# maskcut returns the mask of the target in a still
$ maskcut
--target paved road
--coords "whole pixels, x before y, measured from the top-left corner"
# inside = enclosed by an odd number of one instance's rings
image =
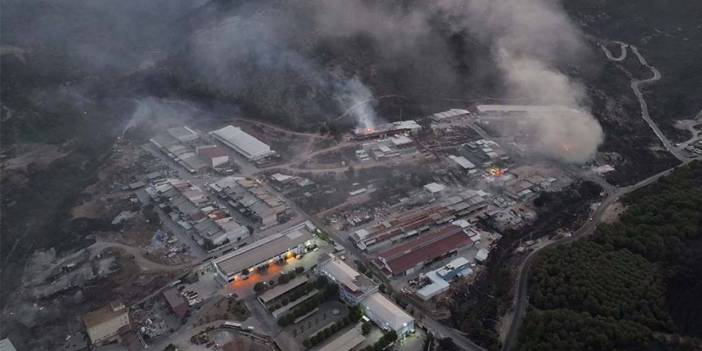
[[[625,43],[617,41],[613,42],[620,45],[620,49],[621,51],[620,56],[616,57],[613,56],[611,51],[603,44],[599,44],[600,47],[605,54],[608,59],[614,61],[620,62],[625,60],[627,56],[628,51],[627,49],[629,45]]]
[[[620,62],[626,57],[627,48],[636,56],[641,65],[649,69],[653,73],[652,77],[644,79],[632,79],[630,86],[634,93],[640,105],[641,113],[642,117],[653,131],[666,149],[669,152],[680,161],[686,161],[688,158],[685,153],[675,146],[664,134],[651,118],[648,110],[647,103],[644,98],[641,88],[646,85],[654,83],[662,78],[662,75],[657,68],[649,64],[640,52],[637,47],[632,45],[621,42],[617,42],[621,47],[622,53],[620,57],[613,57],[608,49],[603,45],[599,45],[609,60]]]
[[[625,195],[636,190],[651,184],[659,179],[672,173],[674,169],[686,165],[693,160],[687,160],[682,164],[658,173],[635,184],[626,187],[618,188],[613,192],[609,193],[605,200],[598,207],[587,222],[582,226],[570,237],[565,238],[553,242],[529,253],[529,254],[518,271],[517,292],[515,296],[514,312],[508,333],[503,345],[502,351],[508,351],[515,348],[518,331],[525,316],[528,305],[528,279],[530,270],[537,254],[546,248],[571,243],[579,239],[590,235],[594,232],[606,209]]]
[[[455,344],[463,350],[472,351],[484,351],[486,350],[469,339],[459,331],[434,320],[428,317],[424,317],[422,320],[422,324],[438,338],[443,338],[448,337],[452,339]]]

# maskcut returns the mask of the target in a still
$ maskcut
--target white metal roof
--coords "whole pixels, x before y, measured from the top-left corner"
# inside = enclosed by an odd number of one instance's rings
[[[437,275],[436,271],[430,271],[426,276],[433,282],[430,284],[428,284],[421,288],[416,291],[417,295],[422,299],[427,300],[449,289],[450,284],[443,279]]]
[[[483,248],[477,252],[475,259],[482,262],[483,261],[484,261],[488,258],[489,252],[487,249]]]
[[[334,278],[338,282],[347,286],[350,288],[355,288],[356,291],[358,287],[354,283],[355,279],[361,274],[355,270],[343,261],[333,256],[321,265],[320,269],[328,275]]]
[[[377,292],[372,294],[362,301],[361,304],[365,309],[366,311],[370,311],[369,315],[375,316],[380,320],[375,321],[382,327],[394,330],[400,330],[407,325],[413,322],[414,319],[402,309],[383,295]]]
[[[273,152],[269,146],[256,138],[248,134],[239,128],[230,125],[212,132],[212,134],[219,140],[236,151],[240,153],[249,159],[256,160],[273,154]]]
[[[441,184],[433,182],[425,185],[424,188],[431,193],[435,193],[443,191],[445,188],[445,186]]]

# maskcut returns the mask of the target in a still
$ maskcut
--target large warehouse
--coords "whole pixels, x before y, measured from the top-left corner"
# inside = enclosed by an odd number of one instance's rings
[[[332,254],[321,256],[317,271],[330,279],[339,285],[340,295],[344,301],[352,305],[358,304],[366,316],[383,329],[396,331],[399,338],[414,330],[414,318],[378,291],[378,285],[371,279],[355,270],[339,258]]]
[[[461,226],[454,224],[447,224],[407,242],[396,246],[386,251],[379,253],[374,263],[386,274],[394,276],[412,274],[426,265],[441,259],[452,255],[464,248],[472,246],[473,242],[470,237]]]
[[[378,285],[371,279],[355,270],[347,264],[341,259],[331,254],[321,257],[318,266],[318,271],[339,285],[339,291],[341,299],[353,306],[358,305],[365,298],[378,291]]]
[[[212,260],[217,276],[221,283],[226,284],[248,276],[248,272],[252,272],[259,266],[270,263],[279,258],[284,258],[290,255],[304,252],[306,246],[312,245],[314,238],[313,231],[316,229],[311,222],[307,221],[290,228],[280,233],[269,236],[255,242],[237,250]]]
[[[275,152],[266,144],[245,132],[241,128],[230,125],[223,128],[210,132],[218,140],[250,160],[255,161],[271,156],[275,155]]]

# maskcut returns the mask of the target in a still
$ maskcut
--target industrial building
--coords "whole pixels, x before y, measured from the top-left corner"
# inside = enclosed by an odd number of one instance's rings
[[[330,254],[320,258],[317,271],[338,284],[341,298],[350,305],[359,305],[366,316],[383,329],[395,331],[399,338],[414,330],[414,319],[398,306],[378,291],[378,285],[366,276],[358,272],[334,255]]]
[[[130,325],[128,311],[124,304],[120,302],[114,302],[109,305],[103,307],[97,310],[86,313],[82,318],[92,344],[99,344],[114,340],[123,330],[128,330]]]
[[[371,139],[384,138],[400,134],[417,134],[422,128],[415,120],[407,120],[405,121],[398,121],[377,126],[374,128],[356,128],[353,133],[355,138],[360,140]]]
[[[286,283],[287,284],[278,285],[271,289],[266,291],[257,298],[261,304],[262,304],[267,308],[273,304],[282,297],[293,290],[299,287],[306,285],[310,281],[306,276],[302,275]]]
[[[268,145],[247,133],[240,128],[230,125],[223,128],[210,132],[218,140],[227,146],[231,148],[246,158],[251,161],[257,161],[275,155],[275,153]]]
[[[363,336],[359,327],[354,327],[342,334],[332,340],[332,341],[318,349],[318,351],[348,351],[352,350],[357,346],[365,341],[365,336]]]
[[[456,195],[445,198],[440,203],[416,209],[406,214],[378,224],[367,230],[359,230],[351,235],[351,240],[362,250],[367,251],[380,249],[411,238],[431,229],[433,226],[445,224],[457,218],[469,215],[485,209],[488,204],[485,199],[488,194],[481,191],[466,190]],[[439,187],[431,186],[426,191],[437,191]]]
[[[244,279],[248,277],[249,272],[253,272],[258,266],[271,263],[278,259],[284,259],[298,253],[304,253],[307,247],[314,245],[315,238],[313,233],[316,228],[311,222],[306,221],[277,234],[266,237],[244,247],[214,259],[212,263],[219,281],[224,284],[240,279]]]
[[[474,164],[464,157],[463,156],[449,155],[448,157],[459,166],[461,170],[465,171],[469,171],[476,168],[475,164]]]
[[[181,319],[186,317],[189,311],[189,307],[187,301],[181,296],[176,288],[169,288],[163,292],[164,299],[173,313]]]
[[[284,215],[290,211],[289,206],[279,197],[265,189],[259,181],[253,179],[237,177],[226,177],[210,185],[210,188],[220,197],[242,214],[261,224],[261,228],[266,228],[280,223]]]
[[[462,109],[450,109],[450,110],[437,113],[430,116],[430,119],[434,122],[441,122],[452,119],[459,118],[467,117],[471,114],[468,110]]]
[[[446,224],[407,242],[403,243],[383,252],[379,253],[373,262],[385,273],[389,276],[398,276],[412,274],[427,265],[455,254],[460,250],[472,246],[474,242],[470,239],[470,235],[460,226],[455,224]]]
[[[438,196],[442,194],[445,191],[446,187],[445,185],[433,182],[427,184],[423,187],[426,192],[434,196]]]
[[[416,295],[420,297],[422,300],[426,301],[448,290],[450,286],[450,282],[458,277],[467,276],[473,273],[472,269],[469,266],[469,261],[463,257],[458,257],[440,268],[426,273],[418,278],[420,285],[416,290]]]
[[[355,270],[338,257],[332,254],[328,254],[320,257],[317,270],[321,274],[325,276],[334,282],[339,286],[339,291],[341,299],[350,305],[354,306],[359,304],[365,298],[378,291],[378,285],[369,278]]]
[[[180,127],[176,127],[167,129],[168,134],[177,140],[186,143],[195,141],[199,139],[199,134],[187,126]]]
[[[153,188],[147,188],[146,192],[151,194],[154,199],[162,203],[161,207],[168,213],[172,220],[176,222],[186,230],[194,229],[199,238],[198,243],[203,246],[207,242],[216,247],[226,242],[237,242],[249,236],[250,232],[247,227],[241,225],[222,209],[215,207],[217,206],[202,189],[183,180],[177,179],[168,179],[154,184]]]
[[[200,157],[195,153],[191,144],[199,139],[199,135],[194,131],[186,126],[173,128],[168,129],[168,133],[164,133],[156,136],[150,139],[150,143],[156,147],[167,156],[186,169],[190,173],[202,172],[209,168],[208,164]]]
[[[207,161],[209,167],[214,169],[223,166],[229,162],[229,156],[227,150],[219,146],[215,145],[205,145],[196,147],[196,153],[201,157]]]
[[[398,337],[403,337],[414,330],[414,319],[402,309],[382,294],[377,292],[364,299],[360,304],[365,315],[383,329],[395,331]]]

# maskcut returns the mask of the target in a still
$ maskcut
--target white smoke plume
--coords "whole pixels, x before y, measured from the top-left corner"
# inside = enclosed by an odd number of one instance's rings
[[[335,97],[341,107],[344,108],[344,113],[352,116],[356,122],[357,128],[366,129],[374,129],[378,121],[378,117],[374,107],[376,101],[370,89],[363,84],[357,77],[354,77],[338,85]]]
[[[596,119],[591,115],[583,85],[572,80],[557,68],[558,63],[578,64],[578,57],[586,54],[583,43],[576,29],[555,0],[440,0],[436,3],[443,15],[450,16],[458,29],[466,29],[473,35],[491,44],[496,61],[503,74],[509,98],[519,98],[532,104],[565,107],[570,109],[559,109],[530,116],[519,124],[503,124],[503,133],[508,134],[520,125],[534,131],[532,148],[538,152],[557,159],[570,162],[584,162],[592,157],[603,140],[603,131]]]
[[[307,50],[318,42],[362,35],[372,38],[386,61],[411,60],[432,62],[431,66],[417,68],[434,73],[449,85],[451,75],[458,76],[448,62],[435,61],[435,57],[451,57],[450,50],[436,43],[428,52],[423,44],[436,41],[434,23],[439,22],[449,26],[451,31],[465,34],[469,39],[477,40],[490,49],[506,85],[505,98],[518,98],[531,104],[564,106],[581,112],[574,114],[554,114],[526,120],[535,135],[531,149],[551,157],[574,162],[584,162],[595,153],[603,138],[602,129],[590,113],[583,87],[561,71],[563,64],[576,64],[586,53],[578,32],[555,0],[440,0],[429,2],[376,2],[361,0],[328,0],[308,1],[292,0],[245,17],[236,15],[221,23],[216,31],[195,38],[198,70],[210,82],[225,86],[236,93],[259,90],[275,104],[286,104],[291,93],[274,82],[290,75],[305,81],[306,90],[301,99],[293,100],[296,104],[319,106],[308,100],[327,93],[343,114],[345,110],[356,119],[358,128],[371,128],[378,117],[375,111],[372,91],[358,78],[328,73],[336,68],[321,65],[310,58]],[[236,69],[232,62],[254,62],[255,69]],[[259,70],[266,70],[269,81],[262,82],[252,75]],[[314,111],[298,111],[302,114],[323,113],[324,107]],[[266,89],[251,89],[256,84],[264,84]],[[510,133],[509,124],[504,133]]]
[[[20,45],[32,52],[50,51],[43,61],[34,62],[37,69],[50,70],[60,68],[94,74],[113,72],[116,77],[131,74],[163,52],[170,66],[166,70],[190,88],[206,95],[213,92],[233,103],[253,106],[257,115],[287,120],[291,126],[341,115],[359,100],[370,101],[354,109],[359,126],[372,123],[376,115],[371,92],[407,95],[411,103],[432,108],[427,102],[447,97],[460,99],[462,94],[476,97],[487,84],[505,88],[504,97],[525,100],[535,104],[566,106],[584,112],[578,119],[560,116],[529,120],[535,127],[538,140],[554,140],[546,145],[534,145],[539,152],[569,161],[582,161],[594,153],[602,138],[601,128],[591,116],[583,87],[563,73],[564,67],[577,64],[587,54],[580,35],[556,0],[290,0],[286,1],[270,0],[221,2],[204,0],[104,1],[66,0],[45,7],[46,0],[6,0],[2,12],[4,44]],[[584,138],[567,149],[578,151],[565,155],[559,141],[570,142],[570,131]],[[493,75],[500,73],[503,82],[495,82]]]

